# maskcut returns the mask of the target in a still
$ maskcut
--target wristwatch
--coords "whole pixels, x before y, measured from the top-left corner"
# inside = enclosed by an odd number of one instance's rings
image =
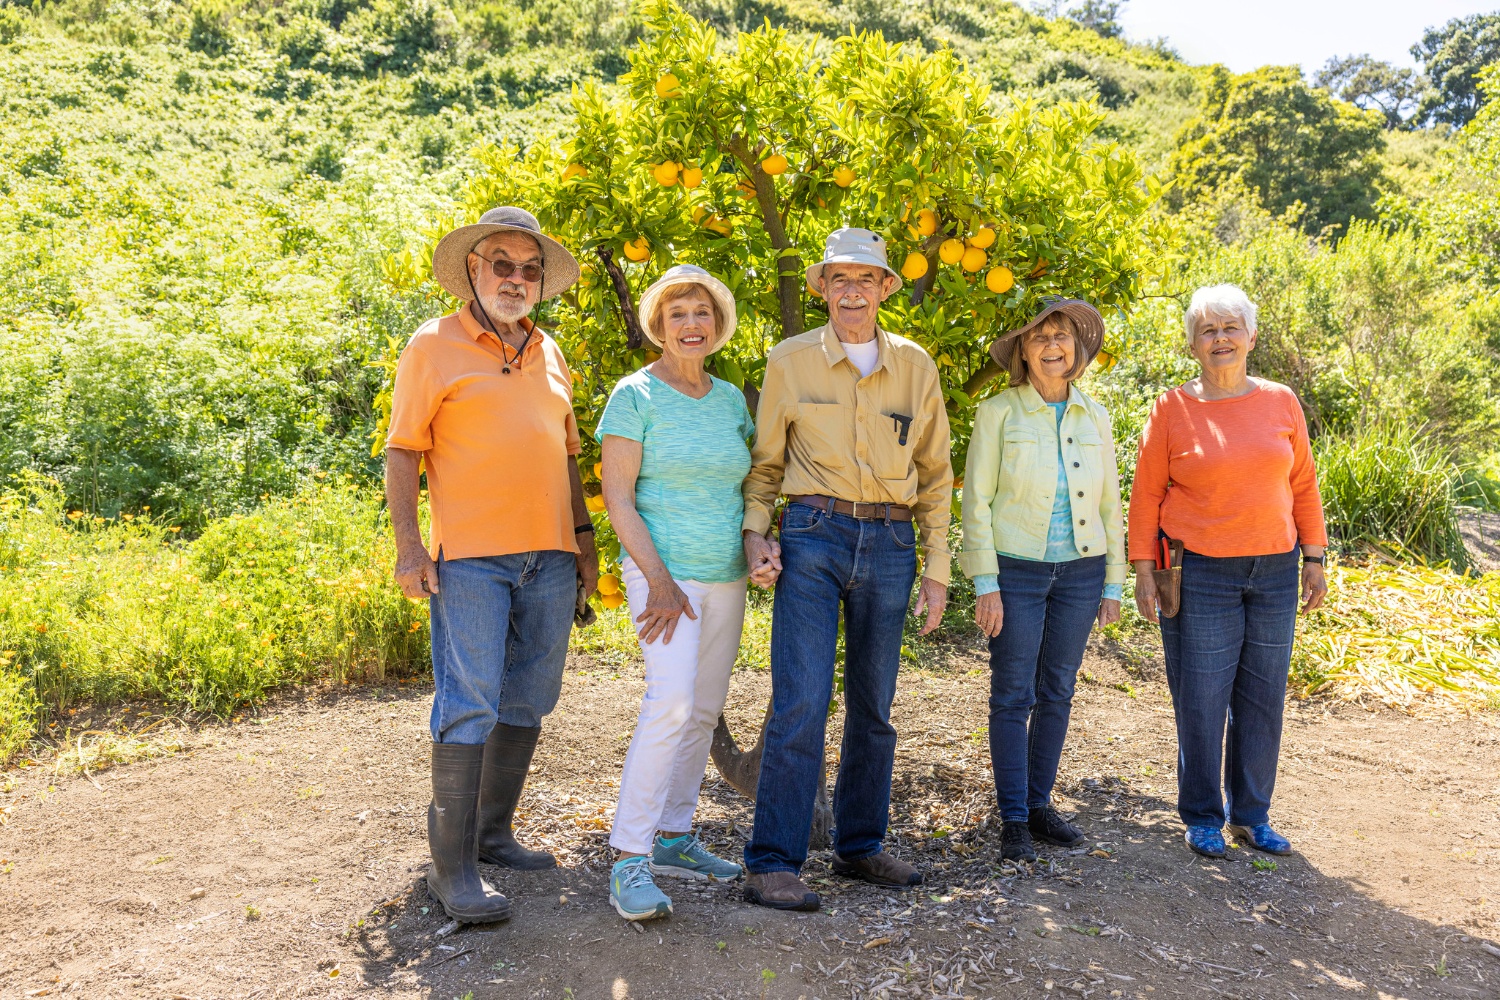
[[[1325,561],[1325,557],[1322,555],[1313,556],[1303,555],[1303,563],[1313,563],[1323,565]]]

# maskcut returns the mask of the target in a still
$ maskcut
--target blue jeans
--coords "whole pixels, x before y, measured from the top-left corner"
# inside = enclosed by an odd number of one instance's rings
[[[1179,740],[1178,811],[1188,826],[1223,827],[1226,816],[1236,825],[1253,826],[1267,822],[1277,771],[1286,687],[1295,630],[1300,580],[1299,551],[1252,557],[1211,558],[1187,551],[1182,560],[1181,605],[1177,617],[1161,619],[1163,645]]]
[[[895,693],[903,629],[916,572],[916,540],[911,522],[863,521],[792,502],[783,515],[781,537],[783,571],[776,585],[771,646],[772,714],[764,737],[753,834],[743,853],[749,872],[799,871],[806,858],[816,795],[824,772],[824,741],[832,692],[841,605],[845,620],[845,724],[839,772],[834,792],[834,848],[841,857],[852,861],[879,853],[887,826],[896,734],[888,719]]]
[[[1027,821],[1030,809],[1048,806],[1068,726],[1077,673],[1102,599],[1106,558],[1099,556],[1054,563],[999,556],[999,583],[1005,612],[1001,634],[989,640],[992,673],[989,709],[989,740],[1001,821]]]
[[[576,557],[565,551],[535,551],[508,555],[438,561],[439,592],[430,599],[435,694],[431,720],[433,742],[482,745],[496,722],[533,729],[557,705],[577,593]]]

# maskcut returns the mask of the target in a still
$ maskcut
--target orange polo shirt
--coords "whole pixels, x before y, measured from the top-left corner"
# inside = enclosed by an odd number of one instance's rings
[[[554,340],[535,327],[518,365],[512,361],[507,375],[505,358],[515,354],[478,323],[467,304],[456,313],[423,323],[403,350],[397,367],[387,447],[424,453],[431,509],[431,555],[452,559],[491,556],[541,550],[576,551],[567,457],[582,450],[572,406],[572,379],[563,353]]]

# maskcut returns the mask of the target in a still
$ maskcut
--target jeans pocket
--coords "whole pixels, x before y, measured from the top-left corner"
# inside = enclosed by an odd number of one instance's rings
[[[897,547],[904,550],[914,549],[916,545],[916,537],[913,522],[907,521],[893,521],[887,522],[887,528],[892,540]]]
[[[800,503],[791,503],[786,506],[781,519],[781,535],[795,534],[812,531],[821,525],[825,517],[825,511]]]

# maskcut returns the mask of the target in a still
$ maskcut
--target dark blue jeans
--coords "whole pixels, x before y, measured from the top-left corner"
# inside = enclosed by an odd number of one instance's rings
[[[879,853],[888,821],[896,733],[889,720],[896,687],[902,634],[916,572],[916,542],[911,522],[862,521],[793,502],[785,509],[781,534],[783,571],[776,585],[771,646],[772,714],[764,739],[753,834],[743,854],[749,872],[799,871],[806,858],[815,800],[824,765],[824,742],[833,682],[841,605],[845,620],[845,721],[840,766],[834,793],[834,850],[851,861]]]
[[[483,744],[496,722],[534,729],[555,706],[559,696],[576,599],[577,579],[576,556],[565,551],[535,551],[508,555],[438,561],[439,592],[430,599],[435,694],[431,720],[432,739],[438,743]]]
[[[1300,577],[1299,552],[1295,549],[1287,553],[1250,557],[1212,558],[1187,551],[1182,560],[1181,606],[1177,617],[1161,619],[1163,644],[1179,742],[1179,814],[1185,825],[1221,828],[1227,817],[1235,825],[1253,826],[1266,822],[1276,777],[1286,689],[1298,606]]]
[[[1054,563],[999,556],[999,583],[1005,612],[1001,633],[989,641],[992,674],[989,708],[989,736],[999,812],[1003,821],[1027,821],[1030,809],[1048,806],[1068,726],[1077,673],[1101,602],[1105,576],[1104,556]]]

